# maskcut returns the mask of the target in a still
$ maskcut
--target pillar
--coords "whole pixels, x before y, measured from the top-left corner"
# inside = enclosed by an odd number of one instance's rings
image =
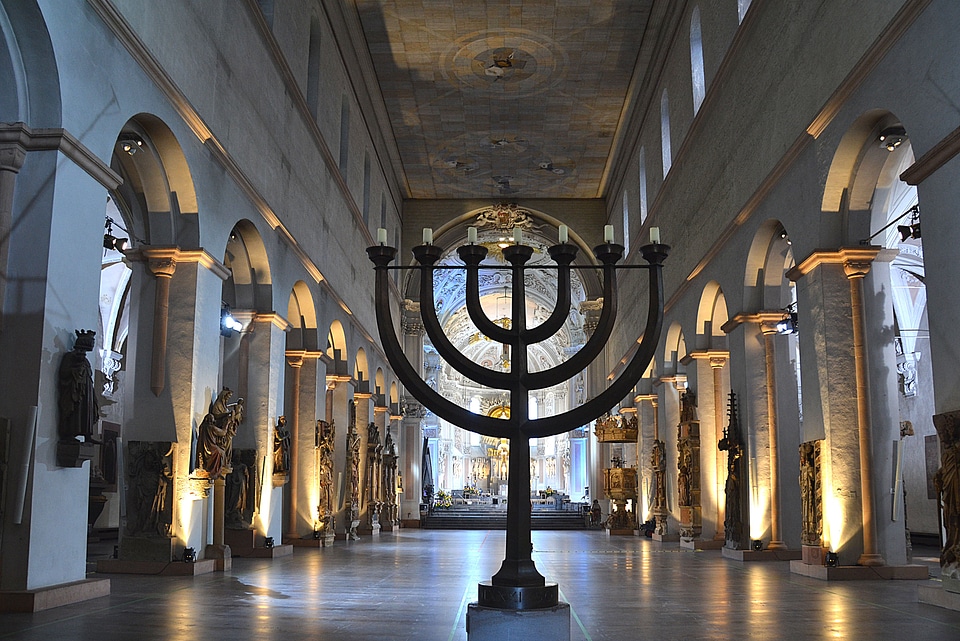
[[[299,507],[300,481],[300,459],[301,455],[300,436],[301,400],[301,372],[304,361],[303,352],[286,351],[286,361],[291,379],[289,384],[291,405],[287,410],[287,425],[290,435],[290,455],[289,486],[288,494],[289,498],[287,528],[287,536],[291,538],[300,538],[299,534],[301,518],[298,512]]]

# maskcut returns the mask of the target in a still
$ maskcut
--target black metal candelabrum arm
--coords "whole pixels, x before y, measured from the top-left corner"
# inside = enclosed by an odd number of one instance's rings
[[[426,331],[436,349],[453,368],[468,378],[484,385],[498,389],[510,389],[512,379],[507,373],[494,371],[482,366],[467,358],[463,357],[459,351],[450,341],[442,329],[437,314],[434,299],[434,277],[432,268],[442,255],[442,249],[434,245],[421,245],[413,248],[413,254],[421,266],[420,293],[420,304],[421,317]]]
[[[406,358],[394,332],[390,304],[388,276],[387,266],[396,257],[396,249],[388,246],[379,245],[367,248],[368,255],[375,266],[375,302],[377,322],[382,346],[397,376],[411,394],[438,416],[452,423],[484,435],[500,438],[509,438],[512,434],[508,423],[499,419],[475,414],[446,399],[427,385]]]
[[[569,411],[564,413],[527,422],[523,429],[526,435],[531,438],[553,435],[590,422],[621,401],[635,386],[648,366],[659,343],[663,320],[662,264],[669,252],[669,246],[661,244],[650,244],[640,248],[641,253],[648,262],[649,280],[649,292],[648,315],[640,344],[631,360],[613,383],[603,392],[586,403]],[[558,367],[565,366],[569,361]]]
[[[470,318],[480,333],[494,341],[510,345],[513,336],[511,332],[491,321],[482,310],[479,304],[480,295],[479,290],[479,264],[487,256],[487,249],[480,245],[463,245],[457,251],[459,256],[466,266],[466,292],[467,310]],[[469,301],[477,301],[476,305],[471,305]]]

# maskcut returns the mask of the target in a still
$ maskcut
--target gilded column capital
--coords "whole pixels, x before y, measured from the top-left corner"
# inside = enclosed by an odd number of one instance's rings
[[[303,366],[305,358],[305,352],[301,350],[297,351],[290,350],[285,353],[286,361],[291,368],[298,369]]]

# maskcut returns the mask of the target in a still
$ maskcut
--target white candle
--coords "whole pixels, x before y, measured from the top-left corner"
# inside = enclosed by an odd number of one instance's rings
[[[560,225],[558,229],[559,243],[563,244],[568,242],[568,226],[564,225]]]
[[[604,225],[604,243],[614,243],[614,230],[612,225]]]
[[[660,232],[659,227],[650,227],[650,242],[654,244],[660,244]]]
[[[515,244],[522,244],[522,231],[520,227],[515,227],[513,230],[513,236]]]
[[[384,228],[377,228],[377,242],[381,245],[385,245],[387,241],[387,230]]]
[[[424,245],[431,245],[433,241],[433,232],[432,228],[424,227],[423,232],[422,241]]]
[[[474,245],[477,241],[477,228],[472,226],[467,228],[467,242]]]

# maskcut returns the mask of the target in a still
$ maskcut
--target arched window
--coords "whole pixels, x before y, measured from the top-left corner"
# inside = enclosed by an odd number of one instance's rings
[[[623,191],[623,212],[622,217],[624,254],[629,255],[629,239],[630,235],[629,226],[629,216],[628,195],[626,190]]]
[[[700,13],[699,7],[695,7],[691,16],[690,33],[691,66],[694,113],[697,113],[704,99],[705,93],[705,80]]]
[[[642,146],[639,153],[639,207],[640,223],[642,226],[646,219],[648,210],[647,189],[647,181],[645,161],[645,150]]]
[[[751,4],[751,0],[738,0],[738,22],[742,23],[744,17]]]
[[[667,88],[664,88],[661,98],[661,130],[662,152],[663,176],[666,177],[670,169],[672,162],[672,155],[670,137],[670,130],[669,107]]]

